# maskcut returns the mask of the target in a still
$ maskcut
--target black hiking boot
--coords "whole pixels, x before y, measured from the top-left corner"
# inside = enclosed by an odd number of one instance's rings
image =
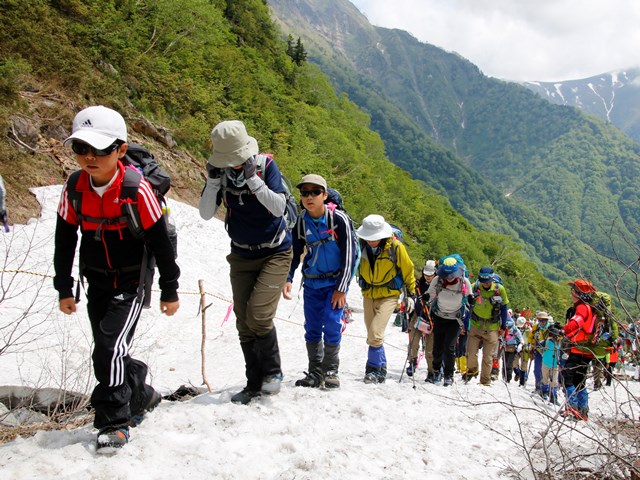
[[[322,376],[314,371],[309,373],[305,372],[305,377],[295,382],[295,386],[316,388],[320,387],[322,383]]]
[[[406,372],[409,377],[412,377],[417,367],[417,360],[414,359],[410,361],[410,362],[406,369]]]
[[[462,375],[462,379],[465,384],[468,383],[469,383],[470,380],[478,376],[478,371],[467,371],[466,373]]]
[[[128,423],[128,426],[134,428],[138,426],[144,420],[146,413],[153,411],[158,404],[162,401],[162,396],[154,389],[153,392],[143,410],[132,415]]]
[[[433,384],[434,382],[434,374],[433,372],[429,372],[425,380],[425,382]]]
[[[446,376],[444,377],[443,386],[446,387],[451,386],[454,382],[453,376]]]
[[[236,394],[231,397],[231,402],[235,404],[239,404],[246,405],[254,398],[261,396],[261,392],[253,390],[246,386],[242,391]]]

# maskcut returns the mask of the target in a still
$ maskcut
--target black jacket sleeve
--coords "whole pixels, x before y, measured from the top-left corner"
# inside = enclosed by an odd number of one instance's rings
[[[164,215],[155,224],[145,231],[145,238],[150,249],[155,256],[156,262],[160,275],[159,282],[159,286],[161,290],[161,301],[171,302],[179,300],[177,291],[179,286],[178,281],[180,274],[180,270],[175,260],[174,250],[168,235]]]
[[[55,272],[54,281],[54,287],[59,293],[59,299],[73,297],[73,290],[74,280],[71,274],[72,270],[78,238],[78,226],[70,224],[58,215],[56,225],[54,245],[54,268]]]

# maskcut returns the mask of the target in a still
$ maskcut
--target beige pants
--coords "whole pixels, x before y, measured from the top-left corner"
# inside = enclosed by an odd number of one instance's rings
[[[467,373],[478,372],[478,352],[480,344],[482,343],[482,366],[480,374],[480,382],[483,384],[491,384],[491,373],[493,356],[497,350],[499,334],[498,331],[488,331],[472,326],[469,331],[467,341]]]
[[[550,385],[551,388],[558,388],[558,367],[552,368],[548,367],[542,364],[542,379],[541,381],[542,385]]]
[[[367,345],[374,347],[381,347],[384,343],[384,334],[390,318],[397,306],[398,298],[394,296],[377,299],[373,299],[363,296],[364,320],[367,331]]]
[[[415,316],[412,316],[409,324],[410,356],[411,360],[416,360],[418,357],[421,340],[422,341],[425,353],[425,359],[427,363],[429,373],[433,373],[433,346],[434,340],[433,333],[429,334],[422,334],[424,333],[414,328],[415,320]]]

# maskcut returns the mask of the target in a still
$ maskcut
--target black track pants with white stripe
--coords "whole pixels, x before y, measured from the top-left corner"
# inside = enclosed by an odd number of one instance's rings
[[[94,348],[92,356],[95,376],[98,382],[91,396],[91,404],[95,410],[94,426],[99,429],[121,426],[127,423],[132,416],[142,412],[153,392],[153,388],[145,384],[147,367],[143,362],[131,358],[129,354],[135,329],[141,312],[142,304],[136,298],[137,293],[135,287],[127,291],[117,290],[101,290],[89,288],[87,293],[88,299],[88,312],[91,323],[94,342]]]

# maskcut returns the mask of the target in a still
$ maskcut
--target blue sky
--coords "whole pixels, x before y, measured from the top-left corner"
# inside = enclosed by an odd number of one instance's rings
[[[393,0],[351,0],[367,17],[372,24],[389,28],[397,28],[411,32],[417,39],[460,54],[474,63],[487,75],[503,79],[520,81],[529,80],[552,81],[585,78],[606,72],[640,65],[640,2],[633,0]]]

